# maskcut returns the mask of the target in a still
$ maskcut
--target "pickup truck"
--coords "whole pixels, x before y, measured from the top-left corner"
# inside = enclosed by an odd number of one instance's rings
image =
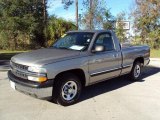
[[[9,78],[11,87],[16,90],[20,91],[35,97],[43,99],[47,99],[49,96],[55,102],[61,105],[66,106],[76,103],[79,100],[82,89],[87,86],[106,80],[127,74],[129,75],[129,79],[136,81],[140,79],[141,75],[142,68],[148,64],[150,60],[150,48],[147,46],[121,46],[120,42],[113,31],[107,30],[94,30],[92,31],[72,31],[68,32],[53,44],[53,46],[16,55],[12,57],[10,62],[11,70],[7,72]]]

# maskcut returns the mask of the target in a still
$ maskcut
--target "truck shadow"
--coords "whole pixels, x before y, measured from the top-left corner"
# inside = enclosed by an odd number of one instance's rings
[[[122,76],[117,78],[116,78],[102,82],[91,86],[85,88],[83,91],[82,95],[80,99],[80,102],[94,97],[104,93],[112,91],[118,89],[122,87],[124,87],[130,84],[131,84],[135,83],[133,82],[126,77],[128,76]],[[139,82],[145,82],[144,78],[148,77],[157,73],[160,72],[160,68],[151,66],[148,66],[144,68],[143,71],[142,76],[140,81],[136,81]]]

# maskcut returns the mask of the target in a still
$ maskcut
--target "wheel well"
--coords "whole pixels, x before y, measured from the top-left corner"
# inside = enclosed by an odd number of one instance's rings
[[[142,64],[144,64],[144,58],[143,57],[139,57],[135,59],[134,63],[138,61]]]
[[[75,75],[81,80],[82,86],[85,86],[86,82],[85,74],[83,70],[81,69],[73,69],[71,70],[65,71],[60,73],[57,75],[56,75],[54,83],[55,83],[62,74],[71,73]]]

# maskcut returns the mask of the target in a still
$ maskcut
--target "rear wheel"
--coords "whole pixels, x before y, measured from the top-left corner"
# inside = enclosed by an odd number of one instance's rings
[[[69,73],[65,73],[67,74],[63,74],[61,77],[60,76],[57,80],[54,86],[53,91],[53,98],[54,102],[55,102],[61,105],[66,106],[71,105],[77,102],[80,96],[82,88],[82,85],[79,79],[76,75]]]
[[[140,62],[138,61],[136,61],[133,65],[132,69],[130,74],[129,74],[132,80],[135,81],[139,80],[141,76],[141,71],[142,67]]]

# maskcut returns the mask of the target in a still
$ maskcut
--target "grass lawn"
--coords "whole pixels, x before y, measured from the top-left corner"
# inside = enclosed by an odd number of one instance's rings
[[[151,52],[150,57],[153,58],[160,58],[160,48],[159,50],[151,49]]]
[[[25,51],[12,51],[4,50],[0,50],[0,60],[10,60],[12,56],[13,56],[20,53],[27,52]]]

